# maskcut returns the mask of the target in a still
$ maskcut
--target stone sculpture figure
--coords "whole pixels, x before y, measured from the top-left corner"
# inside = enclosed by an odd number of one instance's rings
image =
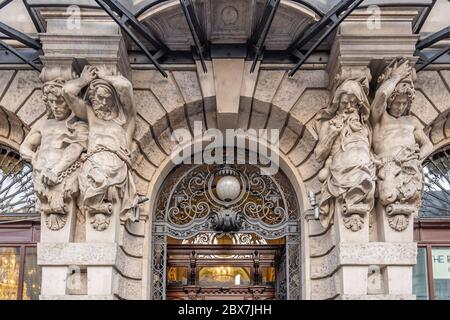
[[[342,214],[345,227],[355,232],[362,228],[365,216],[372,211],[374,204],[375,178],[375,169],[370,151],[371,133],[369,122],[369,113],[370,107],[367,97],[367,79],[347,79],[337,88],[331,103],[328,107],[320,111],[316,117],[316,123],[319,140],[314,152],[318,161],[325,162],[324,166],[319,173],[319,180],[322,184],[321,200],[319,205],[321,222],[325,227],[332,223],[334,215],[339,212]]]
[[[414,81],[415,73],[405,58],[396,58],[387,66],[378,79],[379,86],[371,106],[371,115],[370,119],[373,129],[373,150],[376,156],[378,183],[378,197],[388,217],[389,224],[395,231],[402,231],[408,226],[409,216],[418,210],[423,186],[423,174],[421,162],[433,149],[432,143],[424,132],[420,122],[414,116],[410,115],[411,104],[415,96]]]
[[[37,199],[37,211],[44,214],[47,227],[52,230],[60,230],[66,224],[67,216],[76,206],[79,192],[78,177],[81,165],[79,161],[80,155],[87,147],[88,128],[86,123],[74,116],[62,95],[62,90],[64,81],[60,80],[46,82],[43,86],[43,98],[47,108],[47,117],[34,125],[20,147],[20,152],[23,158],[31,162],[33,166],[34,189]]]
[[[91,223],[94,229],[100,231],[105,230],[109,224],[113,213],[119,214],[121,219],[134,219],[134,211],[138,204],[138,198],[135,185],[131,173],[131,167],[130,150],[135,129],[136,113],[133,102],[132,84],[127,79],[120,75],[112,75],[105,66],[86,66],[79,78],[67,82],[63,89],[63,93],[70,107],[79,118],[87,120],[89,127],[88,152],[83,158],[82,171],[79,178],[80,188],[85,214],[91,218]],[[81,90],[86,87],[85,100],[78,96]]]

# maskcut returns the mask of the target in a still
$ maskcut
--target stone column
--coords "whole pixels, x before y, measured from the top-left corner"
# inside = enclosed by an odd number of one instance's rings
[[[337,298],[344,299],[413,299],[412,290],[412,268],[416,261],[416,245],[413,241],[412,219],[408,228],[400,232],[394,232],[386,220],[386,215],[380,212],[380,201],[376,196],[374,210],[364,218],[363,228],[355,233],[344,227],[344,221],[340,215],[334,216],[336,246],[327,257],[332,256],[336,269],[338,292]],[[372,103],[375,82],[384,67],[393,59],[399,56],[405,57],[413,66],[417,58],[413,56],[415,49],[415,44],[419,36],[412,33],[412,22],[416,14],[415,10],[404,10],[400,12],[394,9],[380,8],[380,12],[376,15],[364,9],[355,11],[339,26],[332,49],[327,69],[330,77],[330,89],[333,93],[344,79],[355,78],[366,78],[368,83],[372,82],[371,91],[367,96]]]
[[[121,287],[126,285],[123,280],[124,266],[130,262],[120,246],[122,241],[124,227],[119,218],[119,212],[113,212],[109,226],[106,230],[102,231],[95,230],[87,217],[84,223],[79,226],[75,237],[72,219],[65,234],[55,232],[43,226],[41,232],[41,241],[38,245],[38,262],[42,269],[42,286],[41,299],[117,299],[123,295],[119,293],[130,289]],[[126,49],[119,27],[101,10],[81,12],[78,21],[71,21],[64,9],[55,9],[42,13],[47,25],[47,32],[40,35],[44,53],[42,60],[45,66],[42,75],[43,81],[48,81],[62,76],[65,80],[69,80],[79,75],[85,65],[105,65],[113,74],[117,71],[127,78],[132,77]]]

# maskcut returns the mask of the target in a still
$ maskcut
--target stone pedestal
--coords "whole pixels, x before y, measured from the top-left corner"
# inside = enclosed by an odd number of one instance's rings
[[[413,242],[413,237],[414,213],[410,213],[407,215],[399,217],[402,219],[399,222],[395,221],[395,217],[388,214],[385,207],[378,203],[376,208],[377,226],[378,239],[381,241],[392,242]],[[407,226],[404,226],[406,220]]]
[[[47,224],[47,214],[41,214],[41,220],[43,225],[41,230],[40,242],[47,243],[63,243],[75,241],[74,240],[76,229],[77,210],[75,202],[70,202],[69,208],[66,218],[65,226],[58,230],[49,230]]]

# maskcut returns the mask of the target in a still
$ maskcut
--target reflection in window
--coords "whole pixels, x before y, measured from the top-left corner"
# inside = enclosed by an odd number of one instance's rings
[[[417,300],[425,300],[429,299],[428,290],[427,266],[427,259],[426,248],[418,248],[417,260],[417,264],[415,266],[413,270],[413,294],[415,294]]]
[[[188,275],[188,269],[185,267],[169,267],[167,271],[167,279],[168,285],[173,286],[178,286],[187,285]]]
[[[0,300],[14,300],[18,298],[18,285],[19,281],[20,259],[20,247],[14,247],[10,248],[0,247]]]
[[[217,267],[204,267],[200,268],[199,277],[199,284],[208,286],[209,285],[224,285],[228,286],[241,285],[250,285],[250,268],[246,267],[219,266]]]
[[[433,275],[435,294],[435,299],[440,300],[450,300],[450,247],[445,248],[432,248],[432,261]]]
[[[23,280],[23,300],[39,300],[40,287],[41,271],[40,267],[38,267],[37,262],[37,251],[36,247],[26,247],[25,262]]]
[[[28,163],[24,161],[16,151],[10,148],[0,145],[0,214],[26,214],[33,213],[35,209],[35,200],[33,191],[32,168]]]
[[[273,286],[275,285],[275,267],[261,267],[261,275],[262,285]]]
[[[420,217],[450,217],[450,146],[443,150],[434,154],[426,159],[424,162],[424,171],[425,183],[421,209],[419,213]]]

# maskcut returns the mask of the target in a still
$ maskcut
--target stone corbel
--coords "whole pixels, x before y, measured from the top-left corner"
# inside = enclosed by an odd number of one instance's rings
[[[377,7],[377,11],[366,9],[356,10],[339,25],[333,45],[327,69],[330,78],[329,89],[333,90],[339,85],[340,79],[365,77],[369,80],[393,59],[398,56],[406,57],[413,66],[418,58],[414,56],[416,42],[419,36],[412,32],[412,24],[419,12],[414,9],[398,9],[386,7],[381,8]]]
[[[82,66],[75,71],[80,72],[83,66],[87,64],[94,65],[106,65],[109,70],[113,73],[119,72],[130,80],[131,70],[128,58],[127,49],[119,27],[104,11],[100,10],[96,11],[80,9],[78,13],[69,12],[64,8],[53,8],[46,10],[41,10],[40,15],[47,25],[46,32],[39,34],[44,53],[43,61],[45,65],[60,65],[62,72],[69,66],[74,58]]]

